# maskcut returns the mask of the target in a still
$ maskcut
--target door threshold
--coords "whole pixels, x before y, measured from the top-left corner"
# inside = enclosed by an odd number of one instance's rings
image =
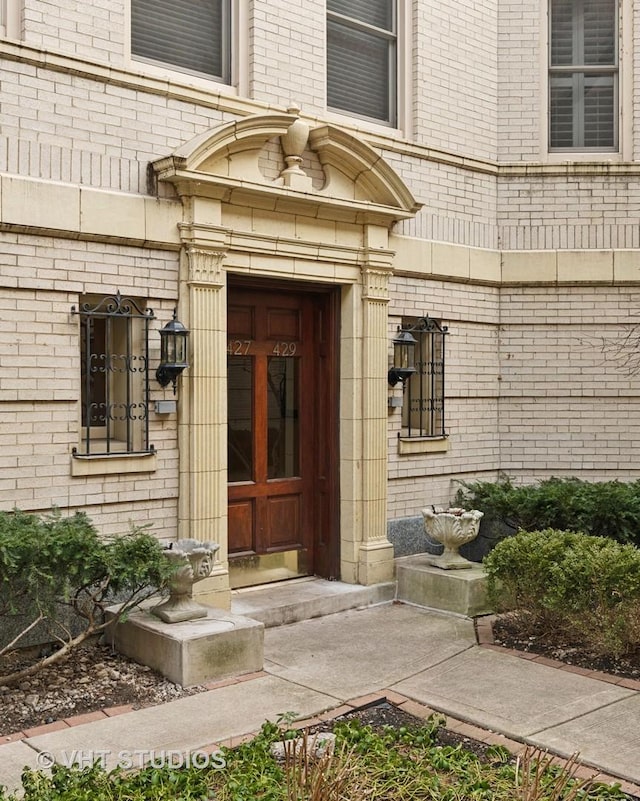
[[[302,577],[295,577],[284,579],[280,579],[273,581],[266,581],[265,583],[236,588],[231,590],[232,596],[240,594],[250,593],[264,590],[270,588],[276,588],[280,586],[289,586],[291,585],[317,581],[319,577],[313,576],[304,576]]]

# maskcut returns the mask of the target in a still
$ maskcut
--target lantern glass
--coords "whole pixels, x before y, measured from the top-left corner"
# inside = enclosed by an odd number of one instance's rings
[[[415,349],[417,342],[409,331],[400,331],[394,342],[394,368],[413,372],[415,369]]]
[[[403,387],[408,378],[415,372],[415,349],[417,341],[408,330],[400,330],[393,341],[394,349],[393,367],[388,371],[388,381],[391,386],[395,386],[398,382],[402,381]]]
[[[174,346],[175,350],[174,357],[176,363],[187,363],[187,342],[188,332],[183,332],[176,335],[174,339]]]
[[[187,341],[189,333],[185,327],[178,320],[172,320],[160,331],[161,339],[161,363],[165,365],[182,365],[187,366]]]

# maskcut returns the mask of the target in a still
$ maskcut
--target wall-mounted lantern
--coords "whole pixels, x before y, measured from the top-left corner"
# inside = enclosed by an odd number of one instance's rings
[[[163,388],[172,382],[175,395],[177,378],[189,365],[187,358],[187,347],[189,332],[186,328],[176,317],[176,311],[174,308],[173,319],[160,330],[161,346],[161,355],[160,364],[156,371],[156,378]]]
[[[390,386],[394,386],[400,381],[404,384],[411,375],[416,372],[414,361],[417,341],[409,331],[400,329],[393,341],[394,349],[394,355],[393,366],[389,369],[388,376],[388,381]]]

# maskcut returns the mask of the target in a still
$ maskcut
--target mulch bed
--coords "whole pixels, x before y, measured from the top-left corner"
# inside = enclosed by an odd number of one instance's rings
[[[622,678],[640,680],[640,652],[619,658],[607,657],[593,653],[578,642],[572,641],[560,633],[531,631],[524,628],[520,619],[510,615],[500,615],[492,623],[494,643],[497,645],[543,656],[560,661],[566,664],[594,671],[598,671]]]

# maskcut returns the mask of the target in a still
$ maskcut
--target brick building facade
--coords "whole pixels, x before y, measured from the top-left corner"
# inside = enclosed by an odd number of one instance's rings
[[[202,592],[215,603],[227,604],[230,586],[313,573],[369,584],[391,576],[397,521],[415,518],[424,505],[449,503],[461,480],[496,478],[501,470],[522,482],[557,474],[596,479],[636,479],[638,380],[612,353],[638,317],[640,279],[639,81],[632,61],[640,24],[633,0],[459,0],[446,4],[431,0],[297,0],[203,0],[199,2],[4,0],[0,3],[0,415],[0,508],[85,510],[106,534],[148,522],[163,541],[186,535],[221,542],[220,560]],[[387,382],[396,331],[428,318],[446,328],[444,385],[433,352],[405,386]],[[175,311],[190,332],[189,366],[178,380],[177,392],[156,382],[161,330]],[[103,300],[130,299],[141,314],[100,314]],[[141,319],[149,322],[148,353],[144,351]]]

